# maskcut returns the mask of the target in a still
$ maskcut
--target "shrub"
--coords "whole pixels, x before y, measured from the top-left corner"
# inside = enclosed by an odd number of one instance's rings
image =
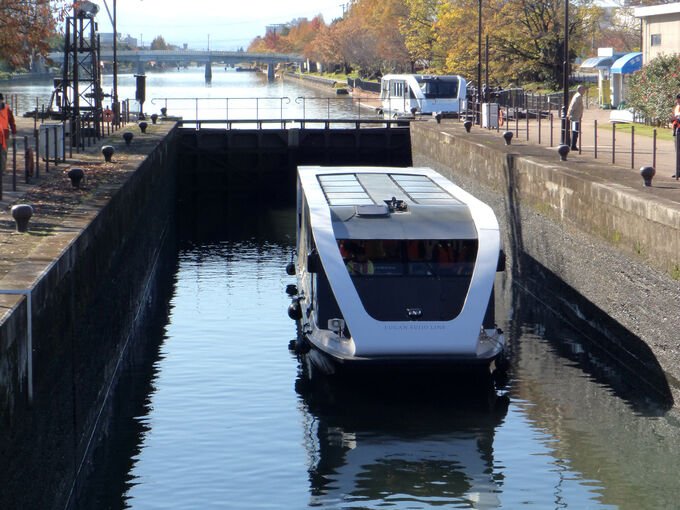
[[[675,54],[671,55],[662,55],[655,58],[639,70],[634,73],[630,80],[627,100],[629,104],[649,122],[659,125],[664,125],[668,123],[676,103],[675,96],[680,90],[680,55]]]

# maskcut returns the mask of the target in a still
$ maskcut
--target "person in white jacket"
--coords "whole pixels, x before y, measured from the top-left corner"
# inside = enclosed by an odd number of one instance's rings
[[[586,89],[584,85],[579,85],[576,93],[572,98],[566,115],[571,123],[571,150],[574,151],[578,149],[577,142],[580,130],[584,107],[583,100],[583,95]]]

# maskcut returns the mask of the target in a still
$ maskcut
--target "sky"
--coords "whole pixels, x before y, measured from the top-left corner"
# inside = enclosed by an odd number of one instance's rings
[[[343,15],[343,0],[293,0],[289,1],[275,0],[117,0],[117,30],[124,36],[128,34],[147,46],[156,36],[161,35],[167,43],[180,45],[187,43],[190,49],[207,49],[209,43],[211,50],[235,50],[248,45],[250,41],[259,35],[264,37],[266,25],[284,23],[296,18],[305,17],[311,19],[321,13],[327,23]],[[100,33],[112,33],[113,29],[102,0],[91,0],[101,7],[96,17]],[[113,10],[113,0],[106,0],[109,10]]]

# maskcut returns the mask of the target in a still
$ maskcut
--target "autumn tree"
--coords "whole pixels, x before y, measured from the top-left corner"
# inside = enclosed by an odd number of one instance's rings
[[[152,50],[167,50],[171,49],[170,44],[169,46],[161,35],[157,35],[153,40],[150,46],[151,51]]]
[[[495,7],[492,19],[493,30],[490,44],[496,49],[495,56],[498,61],[507,65],[513,71],[516,79],[539,81],[556,88],[562,81],[564,56],[564,2],[560,0],[514,0],[510,2],[495,0]],[[588,44],[588,34],[596,31],[602,11],[593,0],[579,0],[570,4],[567,32],[569,38],[570,60],[583,52],[583,47]]]
[[[72,5],[65,0],[0,0],[0,60],[7,62],[16,67],[25,66],[29,63],[32,56],[40,55],[45,57],[49,51],[49,40],[54,34],[58,25],[64,18],[67,11]]]

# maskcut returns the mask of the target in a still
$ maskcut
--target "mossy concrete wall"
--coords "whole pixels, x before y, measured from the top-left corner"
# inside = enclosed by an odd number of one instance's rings
[[[0,281],[1,289],[30,289],[32,309],[32,353],[27,344],[27,299],[22,296],[0,295],[0,483],[0,508],[63,509],[77,475],[87,469],[87,455],[96,441],[96,424],[132,332],[153,299],[153,285],[150,279],[170,223],[175,202],[176,144],[170,142],[175,132],[170,124],[157,129],[143,141],[138,139],[139,153],[129,158],[116,169],[128,175],[122,183],[100,185],[91,196],[61,221],[37,246],[26,259]],[[33,393],[29,397],[29,378]]]
[[[579,320],[595,328],[594,342],[606,350],[614,347],[626,352],[634,362],[626,364],[643,378],[661,368],[664,381],[678,403],[680,395],[680,283],[677,278],[680,261],[680,218],[679,191],[659,182],[647,189],[636,171],[613,166],[605,161],[588,161],[573,153],[566,162],[560,161],[555,148],[532,145],[516,139],[507,147],[500,134],[476,128],[469,135],[458,122],[447,123],[415,122],[410,126],[414,164],[432,166],[492,206],[500,221],[514,282],[531,286],[531,292],[572,320],[578,328]]]

